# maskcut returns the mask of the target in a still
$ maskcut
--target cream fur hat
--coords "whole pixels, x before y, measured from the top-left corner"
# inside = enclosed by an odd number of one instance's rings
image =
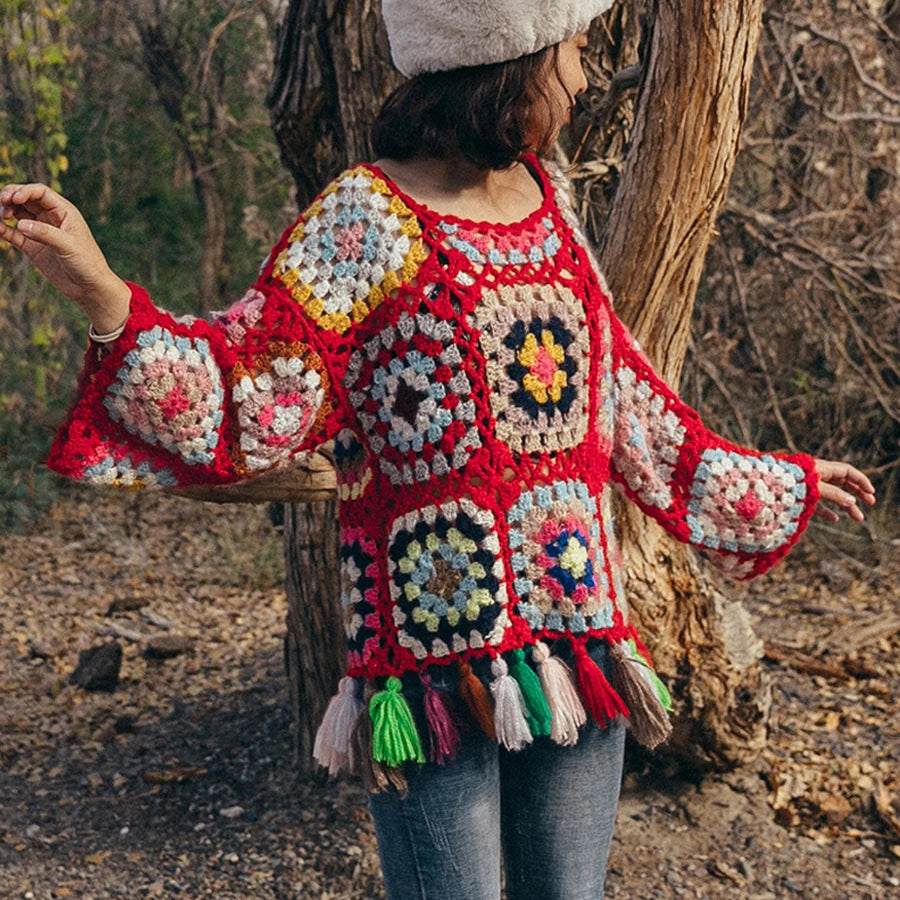
[[[611,6],[614,0],[457,0],[382,0],[382,11],[390,42],[394,64],[403,74],[409,76],[470,66],[490,64],[515,59],[560,42],[585,29],[592,20]]]

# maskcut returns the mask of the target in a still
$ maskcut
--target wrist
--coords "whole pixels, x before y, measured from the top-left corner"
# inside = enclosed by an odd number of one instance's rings
[[[90,300],[80,304],[88,317],[94,333],[101,335],[109,334],[120,329],[128,319],[130,311],[131,295],[131,289],[123,280],[111,273],[111,278],[102,286],[92,293]]]

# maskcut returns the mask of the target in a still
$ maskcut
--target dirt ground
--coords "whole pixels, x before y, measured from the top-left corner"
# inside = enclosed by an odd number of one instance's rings
[[[287,690],[281,653],[284,616],[280,539],[258,507],[225,508],[148,495],[115,496],[77,491],[28,535],[0,535],[0,898],[331,898],[382,898],[374,835],[357,785],[305,781],[293,775]],[[773,675],[774,715],[766,754],[750,768],[698,781],[674,770],[655,774],[633,759],[621,803],[607,891],[610,898],[900,898],[900,630],[897,626],[900,542],[884,538],[862,549],[869,537],[859,530],[860,552],[845,553],[808,540],[789,563],[743,592],[762,638],[781,648],[781,662],[766,662]],[[115,639],[124,650],[120,681],[113,692],[89,692],[68,683],[82,650]],[[147,657],[148,642],[164,636],[182,638],[182,653],[163,659]]]

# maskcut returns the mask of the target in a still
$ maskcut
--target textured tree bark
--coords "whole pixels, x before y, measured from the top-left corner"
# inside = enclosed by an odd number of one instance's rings
[[[311,769],[315,733],[329,699],[343,673],[344,663],[342,615],[338,602],[339,542],[338,525],[334,500],[322,503],[286,504],[284,524],[286,587],[289,603],[285,641],[285,655],[294,721],[294,762],[302,771]]]
[[[629,325],[663,378],[676,389],[687,346],[693,304],[714,222],[723,201],[738,149],[761,21],[762,0],[656,0],[652,31],[627,162],[599,242],[599,256],[621,318]],[[762,649],[740,604],[726,601],[700,569],[692,554],[631,506],[622,505],[619,518],[631,610],[662,674],[672,683],[678,701],[672,750],[702,767],[727,767],[753,757],[763,746],[770,696],[759,662]]]
[[[656,0],[643,80],[626,166],[599,242],[602,262],[619,309],[669,383],[676,385],[686,349],[693,300],[715,218],[722,203],[738,145],[760,22],[761,0]],[[672,751],[704,767],[727,767],[756,754],[762,743],[769,698],[758,662],[761,650],[743,610],[712,589],[688,551],[664,538],[658,527],[630,508],[620,515],[632,612],[679,701]],[[348,162],[371,157],[366,135],[377,105],[399,79],[391,69],[384,32],[369,0],[293,0],[283,24],[269,102],[284,161],[296,179],[301,207]],[[319,506],[303,520],[307,530],[285,529],[290,612],[287,643],[298,725],[301,768],[310,763],[306,746],[338,677],[330,663],[339,657],[335,564],[320,568],[332,551],[318,545],[336,541],[334,503]],[[289,508],[285,520],[297,523],[301,511]],[[319,671],[323,666],[334,673],[330,685]]]
[[[390,65],[388,42],[379,16],[371,1],[292,0],[279,33],[274,75],[267,101],[283,160],[297,184],[299,208],[304,208],[330,179],[351,163],[371,158],[369,129],[382,100],[401,79]],[[337,686],[344,657],[343,630],[339,604],[337,503],[333,499],[307,507],[288,504],[285,509],[286,586],[289,608],[285,645],[295,722],[296,763],[303,772],[312,770],[312,740],[329,698]],[[323,484],[321,472],[298,473],[296,481]],[[322,458],[312,457],[313,469]]]

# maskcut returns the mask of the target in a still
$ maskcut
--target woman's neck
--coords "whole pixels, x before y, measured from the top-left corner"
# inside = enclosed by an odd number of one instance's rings
[[[376,164],[401,190],[419,203],[436,212],[470,220],[498,223],[511,223],[521,221],[541,206],[543,199],[541,187],[527,166],[521,163],[514,163],[508,170],[480,169],[463,158],[439,159],[428,157],[419,157],[403,161],[386,159],[378,160]]]

